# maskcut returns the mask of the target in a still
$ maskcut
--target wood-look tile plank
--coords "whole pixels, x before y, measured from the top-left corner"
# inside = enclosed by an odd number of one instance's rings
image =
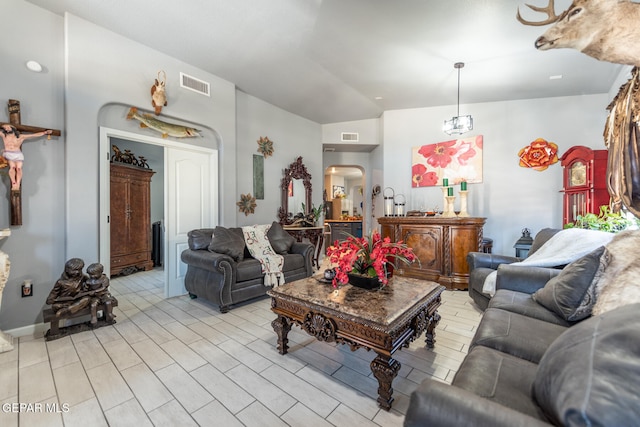
[[[208,362],[185,344],[176,339],[162,344],[160,346],[170,357],[178,363],[188,372],[206,364]]]
[[[285,422],[290,426],[294,426],[302,424],[306,427],[330,427],[333,425],[299,402],[288,411],[280,417]]]
[[[173,399],[173,397],[163,384],[145,364],[141,363],[121,371],[121,374],[130,388],[133,392],[142,407],[147,413],[165,404]]]
[[[148,416],[136,399],[131,398],[116,406],[105,411],[105,415],[110,427],[129,427],[133,426],[138,427],[154,427]]]
[[[108,427],[108,424],[104,415],[96,398],[93,397],[80,403],[71,405],[68,412],[63,412],[64,427]]]
[[[136,352],[150,368],[151,370],[155,371],[170,365],[175,362],[162,348],[150,339],[144,340],[131,344],[131,346]]]
[[[18,368],[18,392],[20,402],[29,403],[41,402],[56,396],[56,391],[53,379],[53,375],[48,360],[27,366],[22,368]]]
[[[248,426],[279,427],[285,427],[288,425],[275,415],[264,406],[260,402],[256,401],[240,412],[236,415],[239,420]]]
[[[263,404],[271,411],[277,415],[281,415],[293,406],[296,402],[296,400],[272,383],[245,365],[240,365],[225,373],[228,377]]]
[[[155,372],[158,377],[172,394],[190,414],[202,408],[215,399],[203,388],[194,378],[181,368],[178,364],[174,363]]]
[[[58,397],[61,403],[66,403],[73,407],[85,401],[95,397],[92,387],[81,363],[78,361],[76,362],[62,366],[53,370],[53,374]]]
[[[226,427],[245,427],[245,425],[241,422],[226,408],[217,400],[210,403],[201,409],[192,414],[192,416],[201,427],[212,427],[212,420],[215,420],[218,425]]]
[[[192,375],[207,391],[224,405],[231,413],[236,414],[243,409],[250,405],[256,399],[245,391],[238,385],[212,366],[208,364],[195,370]]]
[[[308,407],[321,416],[326,417],[338,406],[339,401],[300,378],[277,365],[273,365],[261,373],[261,375]]]
[[[178,426],[183,427],[197,427],[198,425],[196,422],[175,399],[152,411],[148,414],[155,427],[174,427]]]
[[[134,396],[119,372],[114,365],[110,362],[85,371],[86,372],[103,411],[107,411],[133,398]]]

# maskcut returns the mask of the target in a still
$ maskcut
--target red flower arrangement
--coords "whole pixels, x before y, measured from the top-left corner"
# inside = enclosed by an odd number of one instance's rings
[[[373,231],[369,236],[360,238],[349,235],[342,241],[336,241],[327,250],[330,262],[338,266],[334,268],[336,273],[332,284],[335,288],[338,283],[348,283],[348,273],[365,275],[369,277],[377,277],[383,286],[388,283],[387,272],[387,263],[397,260],[404,262],[408,265],[417,260],[413,250],[401,241],[394,243],[387,237],[382,239],[378,231]]]

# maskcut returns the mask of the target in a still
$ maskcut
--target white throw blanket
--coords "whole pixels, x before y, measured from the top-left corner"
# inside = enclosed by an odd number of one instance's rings
[[[272,225],[265,225],[243,226],[242,229],[246,245],[253,258],[257,259],[260,263],[262,268],[262,273],[266,274],[264,275],[264,286],[275,287],[284,284],[285,280],[283,272],[284,257],[275,253],[270,244],[267,233]]]
[[[568,228],[560,231],[554,235],[536,251],[523,261],[509,264],[515,266],[554,267],[568,264],[586,255],[601,246],[605,245],[614,237],[613,233],[575,228]],[[494,271],[486,277],[483,287],[483,293],[493,296],[496,290],[496,283],[497,271]]]

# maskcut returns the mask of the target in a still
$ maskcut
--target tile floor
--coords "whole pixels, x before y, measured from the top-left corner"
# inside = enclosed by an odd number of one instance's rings
[[[117,324],[47,342],[41,336],[16,338],[14,350],[0,354],[0,426],[82,426],[229,426],[402,426],[411,393],[424,378],[431,377],[449,383],[465,355],[481,315],[465,291],[445,291],[439,312],[443,318],[436,329],[437,344],[434,350],[426,350],[423,337],[394,355],[403,366],[393,384],[395,401],[390,412],[379,409],[376,403],[377,383],[368,366],[375,354],[362,349],[352,353],[348,347],[315,341],[295,326],[289,334],[290,353],[282,357],[276,350],[276,336],[270,324],[274,317],[270,310],[270,300],[266,298],[242,305],[223,315],[212,305],[201,299],[190,300],[187,296],[163,299],[163,271],[153,270],[111,280],[111,291],[118,299]]]

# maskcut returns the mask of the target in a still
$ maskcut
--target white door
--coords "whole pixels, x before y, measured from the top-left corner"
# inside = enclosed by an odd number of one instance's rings
[[[186,271],[186,266],[180,259],[181,252],[187,248],[187,233],[193,229],[213,227],[217,222],[217,214],[214,208],[217,198],[217,151],[207,152],[193,151],[180,148],[166,147],[165,156],[166,167],[165,171],[166,199],[165,214],[167,228],[165,236],[166,283],[165,296],[170,297],[185,294],[184,279]]]

